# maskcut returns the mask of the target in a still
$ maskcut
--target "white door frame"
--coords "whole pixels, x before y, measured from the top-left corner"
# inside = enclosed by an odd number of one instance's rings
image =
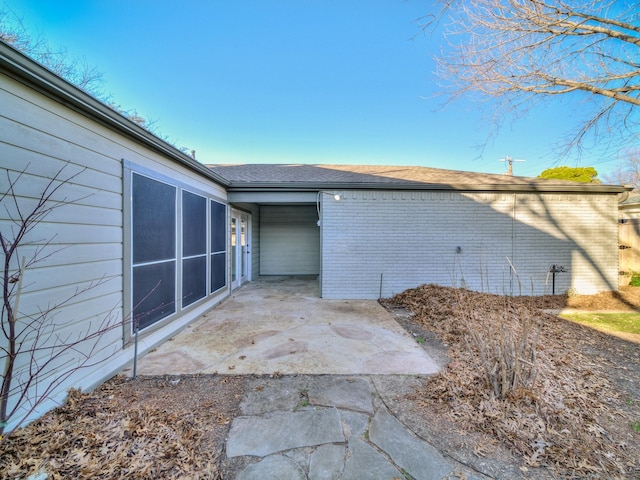
[[[231,245],[231,267],[232,289],[237,288],[247,281],[251,281],[251,214],[233,209],[231,211],[230,229]]]

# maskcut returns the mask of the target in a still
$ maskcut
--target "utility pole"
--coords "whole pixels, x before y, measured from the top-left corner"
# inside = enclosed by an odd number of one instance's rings
[[[527,160],[521,159],[514,159],[508,155],[503,158],[499,159],[499,161],[508,163],[508,169],[505,175],[512,176],[513,174],[513,163],[516,162],[524,162]]]

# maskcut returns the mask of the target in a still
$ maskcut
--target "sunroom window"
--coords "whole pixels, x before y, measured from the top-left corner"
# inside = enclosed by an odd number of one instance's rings
[[[182,190],[182,197],[182,306],[185,307],[206,296],[207,292],[207,198]]]
[[[226,244],[227,232],[227,206],[209,197],[202,191],[196,192],[181,184],[174,185],[171,178],[144,174],[131,170],[131,279],[132,334],[137,328],[143,330],[188,308],[227,286]]]
[[[226,286],[226,281],[227,277],[226,273],[227,269],[226,262],[226,227],[227,219],[226,215],[227,209],[225,205],[211,199],[211,243],[210,247],[211,267],[210,290],[212,293]]]
[[[132,204],[131,221],[132,243],[132,299],[133,319],[140,330],[176,312],[175,300],[176,296],[176,187],[155,180],[138,174],[132,174]]]

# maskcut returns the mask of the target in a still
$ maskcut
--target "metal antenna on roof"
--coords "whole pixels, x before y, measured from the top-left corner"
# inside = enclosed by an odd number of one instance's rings
[[[527,160],[521,159],[514,159],[508,155],[503,158],[499,159],[499,161],[508,163],[508,169],[505,175],[513,176],[513,163],[516,162],[524,162]]]

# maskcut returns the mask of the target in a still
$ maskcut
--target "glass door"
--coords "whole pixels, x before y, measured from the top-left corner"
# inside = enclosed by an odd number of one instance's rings
[[[250,266],[250,226],[251,216],[245,213],[236,211],[232,211],[231,224],[231,260],[232,288],[236,288],[246,281],[250,280],[251,271]]]
[[[238,230],[238,223],[236,217],[232,217],[231,220],[231,266],[232,284],[232,288],[239,286],[237,271],[237,256],[238,258],[237,249],[237,241],[239,237],[237,230]]]
[[[240,273],[241,283],[247,282],[248,270],[248,244],[247,240],[248,232],[248,215],[241,215],[240,220]]]

